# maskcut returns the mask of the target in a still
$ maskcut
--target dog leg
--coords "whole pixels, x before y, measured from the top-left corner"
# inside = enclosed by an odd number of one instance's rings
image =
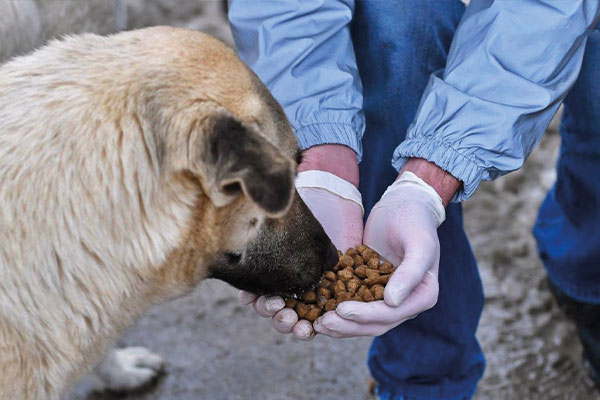
[[[129,347],[120,349],[111,349],[101,362],[97,365],[93,373],[95,378],[95,390],[101,390],[123,392],[133,391],[142,388],[155,380],[163,371],[164,363],[160,356],[143,347]]]

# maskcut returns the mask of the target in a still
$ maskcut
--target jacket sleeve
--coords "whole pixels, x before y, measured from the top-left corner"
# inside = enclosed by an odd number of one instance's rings
[[[349,25],[353,16],[354,0],[230,0],[228,16],[239,55],[256,73],[282,105],[294,129],[300,145],[304,149],[321,144],[343,144],[353,149],[361,157],[361,140],[364,129],[364,116],[362,112],[362,89],[350,36]]]
[[[426,158],[463,182],[463,188],[452,201],[463,201],[472,195],[481,180],[489,180],[520,168],[541,137],[566,94],[574,83],[580,70],[587,37],[599,20],[599,0],[571,0],[567,1],[545,0],[473,0],[467,9],[453,39],[445,70],[432,75],[422,98],[414,121],[409,128],[406,138],[395,151],[392,161],[395,168],[400,169],[408,157]]]

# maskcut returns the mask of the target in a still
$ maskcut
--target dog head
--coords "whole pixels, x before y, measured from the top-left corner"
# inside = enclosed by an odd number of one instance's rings
[[[146,118],[151,121],[153,132],[163,132],[157,140],[164,142],[166,162],[176,171],[199,185],[204,199],[196,209],[191,238],[206,250],[202,263],[204,276],[222,279],[238,288],[259,294],[285,294],[300,293],[316,284],[323,272],[338,261],[337,251],[318,222],[296,192],[294,182],[300,151],[293,132],[281,107],[262,83],[238,58],[232,50],[216,40],[197,32],[168,28],[151,28],[143,38],[161,50],[158,71],[166,71],[156,87],[146,90],[148,100],[144,101]]]

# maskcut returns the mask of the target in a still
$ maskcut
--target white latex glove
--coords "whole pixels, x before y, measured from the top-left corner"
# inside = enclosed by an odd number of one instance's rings
[[[314,331],[335,337],[374,336],[381,335],[405,321],[436,305],[439,290],[438,276],[440,249],[437,229],[445,218],[445,211],[440,197],[433,188],[411,172],[405,172],[386,191],[380,200],[374,207],[367,221],[364,236],[364,243],[378,252],[382,257],[398,267],[391,277],[384,291],[384,300],[367,303],[349,301],[341,303],[335,311],[328,312],[315,321]]]
[[[316,170],[300,172],[296,180],[296,187],[300,196],[323,227],[337,249],[344,251],[362,242],[363,226],[363,214],[362,197],[354,185],[330,173]],[[309,321],[303,320],[299,321],[295,311],[285,307],[284,301],[280,296],[267,297],[263,296],[259,297],[242,290],[239,297],[241,304],[247,305],[252,304],[255,310],[260,316],[272,318],[272,324],[275,330],[281,333],[294,333],[299,339],[308,340],[314,337],[313,325]]]
[[[336,248],[344,252],[349,248],[362,243],[363,231],[363,216],[364,212],[361,194],[355,186],[331,173],[316,170],[312,170],[299,173],[296,179],[296,187],[300,196],[323,227],[326,233],[332,241]]]

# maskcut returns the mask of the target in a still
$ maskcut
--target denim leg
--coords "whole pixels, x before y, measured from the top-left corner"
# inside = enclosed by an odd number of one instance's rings
[[[562,140],[557,167],[557,182],[549,192],[541,207],[534,230],[540,256],[551,280],[564,292],[575,299],[583,302],[600,304],[600,29],[595,29],[588,40],[580,74],[574,86],[566,97],[560,132]]]
[[[404,138],[409,125],[413,120],[423,91],[432,72],[444,67],[448,50],[455,30],[465,9],[460,0],[395,0],[377,1],[365,0],[357,2],[352,30],[354,45],[363,86],[366,129],[363,139],[363,159],[360,166],[360,188],[367,213],[398,174],[390,163],[393,151]],[[483,304],[483,292],[475,260],[463,228],[461,207],[456,204],[447,207],[447,218],[438,231],[441,247],[439,300],[436,306],[373,341],[368,360],[372,375],[378,383],[378,393],[381,399],[461,399],[470,397],[483,373],[485,362],[475,334]]]

